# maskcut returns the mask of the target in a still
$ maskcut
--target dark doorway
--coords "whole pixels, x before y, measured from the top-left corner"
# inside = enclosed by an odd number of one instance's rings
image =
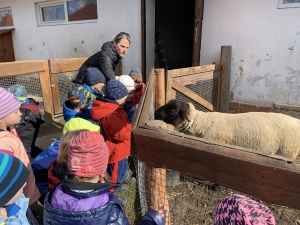
[[[165,57],[167,65],[167,69],[175,69],[180,68],[191,67],[193,63],[194,30],[195,12],[195,4],[196,0],[180,1],[182,0],[160,0],[155,2],[155,24],[157,33],[156,38],[156,44],[159,40],[162,54],[157,57]]]

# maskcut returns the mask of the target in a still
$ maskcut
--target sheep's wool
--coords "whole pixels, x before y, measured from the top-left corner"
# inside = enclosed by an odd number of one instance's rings
[[[187,117],[189,121],[185,120],[176,127],[180,130],[183,130],[187,134],[203,138],[208,140],[257,150],[265,153],[282,155],[294,159],[298,156],[300,149],[300,120],[283,114],[277,113],[253,112],[236,114],[232,114],[213,112],[203,112],[196,110],[192,103],[188,103],[189,109],[187,113]],[[191,125],[190,121],[193,121]],[[189,128],[184,130],[187,127]]]

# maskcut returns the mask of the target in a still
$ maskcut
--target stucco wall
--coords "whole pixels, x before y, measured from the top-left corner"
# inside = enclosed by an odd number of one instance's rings
[[[141,4],[139,0],[131,0],[130,2],[121,0],[98,0],[98,22],[62,25],[46,26],[38,27],[37,22],[34,2],[40,2],[35,0],[0,0],[0,8],[7,7],[11,7],[13,16],[15,30],[13,33],[13,41],[15,52],[16,60],[32,60],[60,58],[87,57],[100,50],[103,43],[112,39],[119,32],[124,31],[130,34],[132,42],[130,49],[123,59],[123,73],[128,74],[133,67],[141,67]]]
[[[269,106],[275,103],[281,104],[300,105],[300,8],[277,9],[277,0],[253,0],[249,1],[233,0],[222,1],[220,0],[205,0],[202,37],[201,56],[200,61],[202,65],[220,61],[220,51],[222,45],[232,45],[232,64],[230,88],[231,92],[230,99],[235,101],[246,102]]]

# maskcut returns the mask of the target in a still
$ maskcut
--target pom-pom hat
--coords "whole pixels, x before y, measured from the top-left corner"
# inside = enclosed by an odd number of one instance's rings
[[[7,91],[0,87],[0,103],[1,101],[0,108],[0,119],[2,119],[14,112],[18,110],[20,108],[21,104],[21,102],[16,99],[13,94]]]
[[[11,155],[0,153],[0,207],[2,207],[6,205],[16,194],[23,186],[25,183],[28,177],[30,172],[29,171],[21,161],[17,158]]]
[[[102,136],[99,132],[83,131],[78,134],[73,140],[70,144],[68,158],[68,164],[69,174],[82,177],[92,177],[102,175],[106,170],[108,162],[109,155],[109,151],[107,146]]]
[[[133,79],[128,75],[123,75],[119,76],[116,76],[115,79],[120,81],[120,82],[124,84],[128,91],[136,90],[135,89],[135,83]]]

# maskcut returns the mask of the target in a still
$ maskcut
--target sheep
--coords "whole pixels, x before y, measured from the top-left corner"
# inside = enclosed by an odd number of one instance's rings
[[[220,143],[238,146],[252,149],[269,154],[275,155],[274,154],[288,157],[294,159],[299,155],[300,147],[300,120],[280,113],[253,112],[234,114],[215,112],[204,112],[196,110],[193,104],[180,101],[173,99],[158,109],[154,114],[156,120],[162,120],[167,123],[171,124],[180,132]]]

